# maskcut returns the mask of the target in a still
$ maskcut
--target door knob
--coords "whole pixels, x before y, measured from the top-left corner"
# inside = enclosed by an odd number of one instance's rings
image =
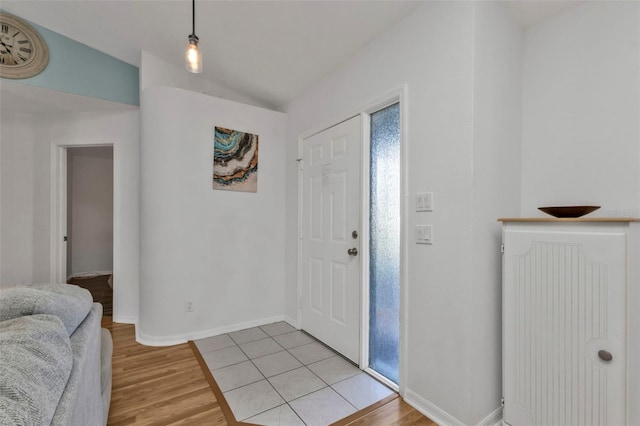
[[[352,249],[348,249],[348,251],[347,251],[350,256],[355,256],[359,253],[358,252],[357,248],[350,248]]]
[[[612,354],[608,351],[604,350],[599,350],[598,353],[599,358],[604,361],[608,362],[612,360],[613,358]]]

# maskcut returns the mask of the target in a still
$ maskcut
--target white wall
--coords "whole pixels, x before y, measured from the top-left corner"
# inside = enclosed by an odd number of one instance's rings
[[[269,108],[270,106],[252,97],[208,81],[200,75],[187,72],[185,68],[176,66],[152,55],[145,51],[141,51],[140,80],[140,92],[149,87],[157,87],[162,86],[175,87],[246,104],[261,107]]]
[[[138,219],[139,197],[138,187],[139,149],[139,115],[137,110],[67,114],[45,114],[25,115],[17,122],[10,118],[12,114],[3,110],[1,119],[2,135],[2,191],[0,195],[2,210],[2,265],[0,281],[4,284],[50,281],[51,192],[51,145],[74,145],[108,143],[114,146],[114,320],[118,322],[136,322],[138,315]]]
[[[339,70],[330,75],[288,106],[287,221],[287,262],[286,315],[296,317],[296,249],[297,185],[295,160],[299,135],[320,125],[340,121],[372,100],[404,84],[408,85],[407,187],[407,281],[403,290],[406,303],[403,334],[406,343],[401,388],[406,400],[443,423],[475,424],[499,411],[501,393],[500,368],[500,265],[498,216],[517,215],[519,210],[521,33],[499,5],[467,2],[428,2],[373,42]],[[434,242],[432,246],[414,245],[413,229],[416,224],[433,224]],[[415,213],[415,194],[432,190],[436,207],[433,213]]]
[[[472,344],[471,389],[476,393],[473,399],[473,410],[478,413],[488,413],[498,408],[502,393],[501,378],[501,278],[501,225],[496,219],[500,217],[520,217],[521,137],[521,107],[523,32],[500,3],[486,2],[476,6],[474,73],[474,113],[473,172],[474,191],[473,198],[473,278],[471,285],[471,298],[473,306],[470,337]]]
[[[146,344],[168,344],[225,332],[230,329],[283,319],[284,306],[285,156],[286,118],[284,114],[175,88],[149,87],[143,91],[141,99],[142,125],[141,156],[141,297],[138,339]],[[214,125],[259,134],[258,193],[212,190],[213,145]],[[187,299],[193,302],[194,313],[184,312]]]
[[[113,271],[113,147],[80,147],[67,149],[67,199],[68,203],[67,214],[67,276],[78,274],[109,271]]]
[[[31,115],[2,110],[0,130],[0,239],[0,285],[6,285],[48,280],[48,259],[36,259],[47,267],[43,275],[34,258],[34,202],[34,163],[33,158],[36,141],[35,118]]]
[[[595,216],[640,216],[640,60],[640,2],[609,2],[589,2],[546,21],[528,30],[525,37],[523,110],[523,133],[522,214],[528,216],[544,215],[536,207],[548,205],[577,205],[590,204],[601,205],[602,209],[591,214]]]

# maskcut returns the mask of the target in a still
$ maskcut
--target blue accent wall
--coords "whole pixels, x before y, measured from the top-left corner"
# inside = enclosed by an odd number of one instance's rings
[[[49,48],[49,64],[41,73],[31,78],[16,80],[22,83],[126,104],[139,106],[139,71],[137,67],[33,23],[29,22],[42,36]]]

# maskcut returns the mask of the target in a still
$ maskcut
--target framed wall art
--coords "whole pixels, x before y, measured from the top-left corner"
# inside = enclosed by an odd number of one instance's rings
[[[213,189],[250,192],[257,192],[258,158],[258,135],[216,126],[214,130],[213,182]]]

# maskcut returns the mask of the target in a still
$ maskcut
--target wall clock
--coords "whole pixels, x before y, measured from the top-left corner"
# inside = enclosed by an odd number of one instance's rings
[[[6,78],[19,79],[29,78],[38,74],[44,70],[48,64],[49,56],[48,48],[44,40],[36,30],[24,21],[14,16],[3,13],[0,13],[0,77]]]

